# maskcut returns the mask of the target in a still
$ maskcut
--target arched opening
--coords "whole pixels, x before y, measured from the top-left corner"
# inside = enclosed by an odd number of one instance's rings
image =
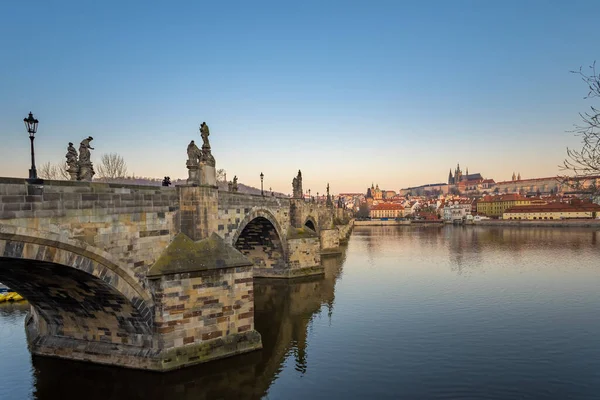
[[[262,269],[285,269],[284,247],[280,236],[273,223],[263,216],[258,216],[250,221],[243,229],[233,246],[241,252],[252,261],[255,266]]]
[[[98,276],[73,267],[52,262],[25,258],[0,257],[0,282],[4,283],[27,299],[32,307],[32,318],[28,320],[27,328],[34,340],[38,337],[46,337],[59,338],[62,343],[66,340],[71,340],[146,347],[151,345],[152,328],[147,315],[142,315],[139,308],[108,282],[114,279],[106,269]],[[82,263],[91,265],[91,262],[80,257]]]
[[[316,228],[314,223],[312,219],[308,219],[305,223],[304,225],[305,227],[310,229],[315,232],[316,232]]]

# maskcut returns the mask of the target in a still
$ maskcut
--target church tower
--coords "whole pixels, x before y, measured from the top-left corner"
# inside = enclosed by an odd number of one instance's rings
[[[450,168],[449,172],[448,183],[449,185],[454,184],[454,182],[452,172]]]
[[[514,172],[513,171],[512,177],[512,181],[515,181],[516,180],[516,176]]]

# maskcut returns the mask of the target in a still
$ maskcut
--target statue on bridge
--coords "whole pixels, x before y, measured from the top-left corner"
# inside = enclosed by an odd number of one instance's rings
[[[198,148],[193,139],[191,141],[187,148],[188,159],[187,162],[187,166],[197,166],[201,160],[202,154],[201,150]]]
[[[210,135],[208,126],[204,121],[200,126],[200,132],[203,142],[202,149],[199,149],[193,139],[190,143],[187,148],[188,159],[186,164],[188,169],[188,176],[187,183],[190,184],[217,185],[215,168],[216,164],[215,159],[211,153],[211,149],[208,137]]]
[[[72,142],[69,142],[67,150],[66,159],[66,163],[68,167],[66,171],[70,174],[71,180],[77,180],[79,167],[78,166],[78,155],[77,151],[74,147]]]
[[[200,127],[200,133],[203,140],[202,153],[200,161],[204,163],[209,166],[215,167],[215,160],[211,153],[211,149],[208,137],[210,134],[208,126],[204,121]]]
[[[327,189],[326,206],[329,207],[333,207],[332,196],[331,198],[330,191],[330,187],[328,182],[327,184]]]
[[[204,121],[200,126],[200,133],[203,140],[203,144],[202,148],[204,149],[206,148],[210,149],[210,145],[208,137],[210,134],[208,126]]]
[[[90,142],[94,139],[90,135],[89,137],[81,141],[79,151],[78,174],[77,180],[91,181],[95,174],[91,160],[91,154],[90,150],[95,150],[90,146]]]
[[[294,178],[292,183],[293,189],[293,198],[303,198],[302,179],[302,175],[300,170],[299,169],[298,174],[298,175]]]

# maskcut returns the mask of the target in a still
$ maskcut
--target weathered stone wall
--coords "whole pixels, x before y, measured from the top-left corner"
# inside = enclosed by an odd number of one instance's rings
[[[218,191],[216,187],[210,186],[177,186],[177,191],[179,199],[180,215],[180,228],[182,232],[195,241],[207,238],[211,233],[216,231],[218,222],[217,218],[218,200]]]
[[[340,236],[339,231],[336,227],[335,229],[331,229],[321,230],[320,233],[321,251],[323,254],[332,253],[340,253],[339,245],[340,247]]]
[[[352,231],[354,224],[354,219],[350,219],[347,224],[343,225],[338,225],[337,227],[339,234],[339,243],[341,244],[345,244],[347,243],[352,232]]]
[[[137,279],[144,283],[146,272],[170,241],[177,231],[177,220],[176,216],[179,206],[179,198],[175,188],[68,181],[45,181],[45,185],[28,185],[21,179],[0,178],[0,223],[27,228],[42,232],[51,232],[59,234],[63,239],[75,239],[108,252]]]
[[[287,234],[287,231],[290,224],[290,200],[285,198],[278,198],[270,196],[265,196],[220,191],[216,233],[220,236],[224,238],[226,242],[234,245],[244,227],[254,219],[258,217],[264,217],[270,221],[278,232],[283,240]]]
[[[169,275],[164,275],[155,280],[150,280],[155,300],[157,341],[154,346],[161,350],[161,370],[168,370],[256,349],[261,347],[260,335],[254,330],[254,300],[252,266],[217,269]]]
[[[304,276],[322,273],[323,269],[321,264],[320,242],[318,237],[309,237],[307,238],[292,238],[288,239],[288,251],[287,263],[289,267],[289,271],[287,273],[287,277]]]

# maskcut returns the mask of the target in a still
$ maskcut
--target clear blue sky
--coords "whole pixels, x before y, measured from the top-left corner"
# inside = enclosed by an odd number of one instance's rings
[[[322,192],[329,180],[333,192],[364,191],[373,181],[388,189],[445,181],[450,167],[461,166],[497,180],[509,179],[514,170],[524,177],[555,176],[567,146],[577,146],[579,141],[567,132],[590,103],[583,100],[587,88],[571,71],[599,59],[598,1],[333,1],[313,1],[181,1],[165,2],[129,1],[4,1],[0,7],[0,176],[26,176],[29,165],[29,143],[22,120],[30,110],[41,120],[36,140],[37,164],[63,162],[69,140],[77,144],[88,135],[94,136],[92,161],[111,151],[122,155],[135,175],[186,177],[186,145],[193,139],[200,141],[198,125],[205,120],[211,129],[211,143],[218,168],[226,168],[229,179],[236,173],[241,182],[259,186],[259,172],[265,173],[265,186],[288,194],[296,170],[303,169],[304,188]]]

